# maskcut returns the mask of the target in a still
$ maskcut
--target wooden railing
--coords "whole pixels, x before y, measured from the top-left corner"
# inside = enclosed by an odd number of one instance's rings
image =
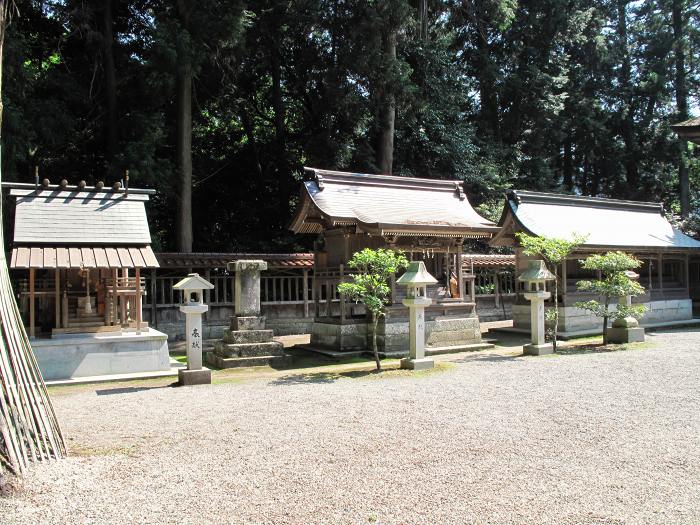
[[[261,305],[307,304],[313,301],[312,288],[312,277],[306,269],[302,274],[294,275],[261,275]],[[181,292],[174,290],[172,286],[185,276],[155,276],[155,283],[150,275],[146,284],[146,289],[149,293],[143,302],[150,307],[155,303],[156,308],[171,308],[182,304]],[[235,275],[210,275],[205,277],[214,285],[213,289],[204,291],[204,302],[212,306],[235,306]]]

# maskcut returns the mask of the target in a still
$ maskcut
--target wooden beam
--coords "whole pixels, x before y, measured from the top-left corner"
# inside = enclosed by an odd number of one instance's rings
[[[29,299],[30,303],[29,308],[30,312],[29,335],[31,338],[35,337],[35,269],[30,267],[29,274]]]

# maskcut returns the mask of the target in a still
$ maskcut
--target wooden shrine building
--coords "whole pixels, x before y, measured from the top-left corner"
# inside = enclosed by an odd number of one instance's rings
[[[463,189],[463,182],[456,180],[438,180],[352,173],[306,168],[314,179],[304,183],[298,208],[289,228],[297,234],[316,234],[313,290],[315,319],[311,339],[312,346],[341,350],[358,350],[366,348],[366,317],[363,307],[347,301],[338,295],[337,284],[348,279],[347,263],[354,253],[365,248],[390,248],[404,251],[410,260],[423,260],[429,272],[438,279],[438,284],[429,287],[429,295],[435,301],[426,311],[426,336],[428,347],[448,347],[480,343],[480,333],[475,308],[474,278],[463,271],[462,246],[465,239],[486,239],[498,231],[497,226],[477,213],[471,206]],[[400,303],[404,292],[392,282],[392,298],[379,339],[385,353],[399,352],[406,348],[407,331],[401,325],[407,323],[407,309]]]
[[[695,143],[700,145],[700,117],[695,117],[671,126],[672,130],[678,134],[681,138]]]
[[[10,265],[19,304],[42,371],[47,379],[60,377],[73,366],[70,375],[101,375],[100,362],[109,363],[107,369],[116,374],[120,369],[117,351],[107,360],[104,355],[81,358],[82,362],[66,365],[56,358],[60,353],[55,343],[46,343],[46,339],[65,341],[78,336],[100,336],[102,344],[106,342],[105,336],[113,336],[110,342],[127,343],[128,350],[134,350],[135,338],[119,338],[123,335],[138,335],[141,342],[149,338],[158,346],[157,364],[144,364],[162,369],[168,365],[166,336],[150,329],[142,319],[142,298],[145,293],[143,271],[159,265],[150,245],[151,239],[144,205],[154,190],[111,188],[63,185],[51,186],[45,179],[44,184],[2,183],[16,201]],[[138,359],[125,364],[124,371],[136,371]],[[50,359],[39,349],[51,346]]]
[[[591,254],[618,250],[632,254],[643,262],[638,270],[640,283],[648,291],[645,295],[633,298],[634,302],[646,304],[648,311],[640,322],[648,326],[692,320],[693,301],[700,301],[700,242],[675,229],[664,216],[662,205],[658,203],[633,201],[510,190],[507,195],[500,223],[501,229],[490,241],[491,246],[508,246],[514,249],[516,256],[516,273],[521,273],[532,258],[523,255],[515,236],[517,232],[546,237],[570,239],[574,233],[587,236],[586,242],[560,265],[560,329],[562,333],[574,335],[600,329],[600,320],[574,306],[575,302],[594,298],[589,293],[579,292],[576,287],[577,281],[597,277],[581,267],[581,260]],[[514,328],[529,329],[529,302],[520,296],[513,307]]]

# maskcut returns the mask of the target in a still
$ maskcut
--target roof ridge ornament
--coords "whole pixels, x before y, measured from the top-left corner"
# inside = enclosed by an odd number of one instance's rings
[[[460,181],[454,181],[455,187],[459,200],[461,201],[465,200],[466,196],[464,192],[463,185],[464,184]]]
[[[323,175],[322,175],[317,172],[315,173],[316,177],[317,185],[319,189],[319,191],[323,191],[324,187],[324,180]]]

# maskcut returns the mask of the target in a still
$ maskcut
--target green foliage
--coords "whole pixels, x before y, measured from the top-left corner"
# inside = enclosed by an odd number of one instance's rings
[[[580,291],[586,291],[594,293],[605,298],[602,302],[594,299],[576,302],[575,306],[590,312],[596,316],[603,318],[604,343],[607,344],[607,322],[609,318],[618,319],[629,317],[641,318],[646,310],[645,305],[630,305],[618,304],[615,310],[610,307],[611,299],[621,298],[625,296],[637,296],[645,294],[645,290],[640,284],[629,277],[626,272],[636,269],[641,265],[641,261],[630,255],[617,251],[604,254],[594,254],[585,259],[582,265],[583,269],[598,271],[602,274],[600,279],[578,281],[577,286]]]
[[[377,316],[383,315],[384,309],[390,298],[391,290],[387,281],[400,270],[407,267],[408,261],[404,255],[393,250],[364,248],[366,249],[355,253],[348,263],[348,267],[352,268],[356,272],[351,274],[352,282],[342,283],[337,287],[339,291],[351,300],[363,303],[369,312]]]
[[[542,258],[553,273],[553,266],[560,263],[578,246],[586,242],[587,236],[575,233],[571,235],[571,240],[533,236],[518,231],[515,235],[523,249],[523,253],[528,256],[536,256]]]

